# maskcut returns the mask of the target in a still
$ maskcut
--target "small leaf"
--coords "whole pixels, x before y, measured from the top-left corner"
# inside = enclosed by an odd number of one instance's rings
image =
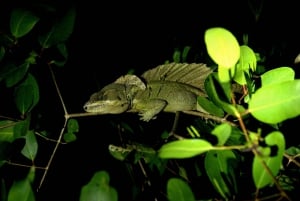
[[[117,192],[114,188],[109,185],[109,174],[105,171],[97,171],[87,185],[84,185],[81,189],[80,197],[80,201],[116,201],[118,200],[118,196]]]
[[[19,38],[25,35],[30,32],[35,25],[39,20],[39,18],[34,15],[34,14],[27,10],[20,9],[16,9],[12,11],[10,22],[10,30],[13,36],[17,38]]]
[[[185,46],[182,52],[182,57],[181,55],[182,59],[181,62],[187,62],[187,57],[189,52],[191,48],[191,46]]]
[[[19,181],[14,181],[14,182],[9,191],[8,196],[8,201],[35,201],[35,199],[33,191],[29,180],[27,178]]]
[[[51,30],[47,33],[46,34],[39,37],[39,41],[40,45],[44,48],[48,48],[54,45],[65,42],[69,37],[73,31],[74,26],[75,22],[76,10],[73,6],[63,17],[64,18],[60,19],[53,25]]]
[[[173,62],[177,63],[181,63],[180,62],[181,58],[180,60],[181,55],[181,51],[177,49],[176,49],[173,54]]]
[[[291,146],[293,147],[289,147],[289,148],[285,150],[285,153],[291,156],[296,156],[296,155],[300,156],[300,145],[299,147]]]
[[[248,74],[250,69],[254,72],[256,69],[257,62],[255,53],[254,52],[252,49],[245,45],[242,45],[240,48],[240,58],[238,63],[236,66],[236,71],[234,76],[234,80],[241,85],[243,85],[247,84],[245,73]]]
[[[263,122],[273,124],[279,123],[285,120],[296,117],[300,114],[300,109],[299,105],[300,99],[300,80],[291,80],[293,81],[288,81],[281,83],[269,85],[262,87],[255,92],[249,102],[249,112],[257,119]]]
[[[265,162],[265,163],[269,168],[274,178],[278,173],[282,164],[282,161],[285,148],[285,141],[284,137],[282,133],[278,131],[275,131],[268,134],[265,139],[267,145],[272,146],[276,146],[277,148],[277,152],[275,156],[264,156],[256,155],[254,158],[252,171],[254,182],[257,188],[262,188],[273,183],[273,181],[271,175],[269,175],[267,171],[264,167],[261,162],[261,160]],[[269,148],[269,147],[262,149],[262,154],[269,150],[265,150]]]
[[[68,55],[68,51],[65,44],[64,43],[60,43],[56,46],[59,52],[63,58],[55,59],[54,59],[48,63],[52,64],[56,64],[55,65],[60,67],[64,66],[67,61]]]
[[[38,103],[39,99],[39,90],[38,85],[34,77],[30,74],[29,73],[25,81],[17,87],[16,88],[14,93],[15,95],[15,102],[18,109],[21,113],[23,115],[28,112]]]
[[[78,132],[79,130],[79,125],[77,120],[75,119],[69,119],[67,125],[67,131],[72,133],[74,132]]]
[[[211,28],[205,31],[205,42],[208,53],[211,58],[219,65],[227,68],[231,68],[234,67],[238,60],[240,56],[240,47],[237,40],[233,34],[227,30],[223,28],[219,27],[214,27],[216,28]]]
[[[159,157],[164,158],[190,158],[208,151],[213,149],[213,146],[207,141],[200,139],[184,139],[182,140],[174,141],[163,145],[159,150],[158,153]]]
[[[230,125],[228,123],[224,123],[222,124],[221,124],[217,126],[212,130],[212,134],[216,136],[218,140],[218,144],[216,144],[221,146],[224,145],[229,138],[232,130]]]
[[[177,178],[171,178],[168,180],[167,187],[167,196],[169,201],[195,201],[195,198],[193,193],[191,189],[186,182],[181,179]]]
[[[274,84],[286,82],[284,81],[290,81],[294,80],[295,74],[294,70],[292,68],[288,67],[280,67],[268,71],[261,75],[261,77],[262,87]]]
[[[64,134],[63,138],[66,143],[70,143],[71,142],[76,141],[77,137],[74,133],[70,132],[68,132]]]
[[[35,158],[38,150],[38,144],[34,133],[31,129],[31,131],[28,131],[28,132],[25,136],[26,143],[21,152],[24,156],[33,161],[34,161]]]

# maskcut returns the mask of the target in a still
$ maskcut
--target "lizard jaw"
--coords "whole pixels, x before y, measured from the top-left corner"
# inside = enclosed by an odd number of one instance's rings
[[[129,103],[126,101],[121,102],[120,100],[103,100],[105,101],[101,101],[89,102],[85,103],[83,109],[87,112],[97,113],[102,114],[119,114],[124,112],[128,110],[129,108]]]

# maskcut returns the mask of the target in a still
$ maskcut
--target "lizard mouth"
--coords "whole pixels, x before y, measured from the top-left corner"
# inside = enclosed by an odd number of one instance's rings
[[[129,103],[125,102],[115,101],[98,101],[96,102],[87,102],[83,107],[83,109],[87,112],[91,112],[103,114],[118,114],[126,111],[129,107]]]

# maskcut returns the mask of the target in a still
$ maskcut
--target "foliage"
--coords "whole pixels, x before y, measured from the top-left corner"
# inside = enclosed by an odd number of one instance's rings
[[[228,30],[221,27],[212,27],[205,32],[204,39],[208,54],[218,67],[205,82],[207,97],[198,99],[198,104],[205,108],[210,114],[182,112],[193,117],[183,131],[177,127],[172,133],[167,130],[159,134],[155,144],[146,141],[120,140],[121,145],[109,144],[108,151],[115,159],[130,166],[128,172],[136,177],[133,167],[141,169],[144,185],[132,186],[132,194],[133,200],[143,193],[145,186],[154,190],[153,197],[168,200],[201,200],[280,199],[291,200],[291,195],[298,191],[300,168],[299,159],[300,149],[296,141],[288,148],[284,132],[280,128],[286,121],[299,117],[300,83],[291,67],[285,66],[262,72],[257,67],[262,64],[258,54],[246,44],[240,45],[235,36]],[[53,68],[63,67],[68,60],[67,42],[73,31],[76,17],[76,9],[71,7],[61,16],[53,20],[50,28],[41,23],[46,16],[27,9],[15,9],[11,13],[9,30],[0,34],[0,77],[1,87],[14,95],[1,98],[14,103],[11,109],[13,116],[1,116],[0,127],[0,169],[15,167],[23,168],[27,167],[28,171],[24,177],[8,181],[1,177],[1,200],[5,201],[18,200],[35,201],[34,181],[40,180],[38,188],[42,186],[59,144],[76,142],[80,126],[76,118],[95,114],[69,114],[56,83]],[[40,128],[39,121],[32,121],[39,115],[38,106],[41,96],[40,85],[41,75],[37,73],[36,68],[48,68],[62,105],[65,120],[57,140],[49,139],[49,131]],[[110,185],[110,176],[108,171],[100,170],[95,173],[88,183],[81,188],[79,200],[101,200],[105,197],[109,200],[118,200],[118,190]],[[55,142],[55,146],[46,167],[37,166],[35,161],[40,149],[38,138]],[[126,139],[127,134],[145,133],[143,125],[139,125],[140,130],[136,131],[127,121],[112,124],[114,129]],[[173,55],[173,62],[186,62],[191,46],[186,46],[183,50],[177,49]],[[9,152],[17,147],[20,141],[22,146],[17,152],[32,163],[28,165],[15,160]],[[55,9],[44,4],[45,13],[55,15]],[[41,178],[36,178],[36,169],[44,170]],[[34,40],[34,44],[28,48],[24,42]],[[205,193],[208,188],[213,189],[213,193]],[[161,189],[156,180],[164,185]],[[198,185],[203,185],[205,190],[200,189]],[[243,192],[242,188],[247,188],[247,193]]]

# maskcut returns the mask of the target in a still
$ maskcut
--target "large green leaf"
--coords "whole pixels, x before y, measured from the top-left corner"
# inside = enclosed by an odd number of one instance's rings
[[[211,28],[207,30],[206,29],[205,35],[204,37],[207,50],[210,57],[220,66],[227,68],[232,68],[237,62],[240,56],[240,47],[238,42],[234,35],[229,31],[228,30],[221,27],[214,27],[216,28]]]
[[[8,201],[35,201],[35,197],[33,192],[32,189],[30,182],[26,177],[25,179],[18,181],[14,181],[14,182],[12,186],[9,191],[8,196]]]
[[[212,150],[208,152],[207,152],[204,163],[206,172],[212,184],[217,191],[223,198],[227,200],[237,193],[237,183],[235,171],[237,166],[237,162],[238,162],[234,153],[230,150],[224,150],[220,151]]]
[[[80,197],[80,201],[116,201],[118,200],[118,196],[117,192],[114,188],[109,185],[109,181],[110,179],[109,174],[105,171],[99,171],[95,173],[91,179],[88,184],[84,185],[81,189]]]
[[[23,115],[28,112],[38,103],[39,99],[39,88],[35,78],[30,74],[28,74],[28,76],[24,82],[17,87],[16,86],[15,93],[15,102],[18,109],[21,113]]]
[[[288,81],[276,84],[268,85],[259,89],[253,94],[251,99],[249,102],[249,112],[257,119],[261,121],[266,123],[275,124],[283,121],[287,119],[294,118],[300,114],[300,109],[299,105],[300,99],[300,80],[291,80],[293,81]]]
[[[261,75],[261,79],[262,87],[274,84],[281,83],[286,81],[290,81],[294,80],[295,76],[295,73],[293,69],[289,67],[280,67],[268,71]]]
[[[208,141],[200,139],[182,139],[184,140],[179,140],[171,142],[165,144],[159,149],[158,153],[159,157],[164,158],[190,158],[213,149],[214,147]]]
[[[66,14],[53,25],[51,30],[44,35],[43,35],[39,37],[39,41],[40,45],[44,48],[48,48],[52,46],[66,41],[69,37],[73,31],[74,26],[75,22],[76,10],[73,6],[72,8],[70,8]]]
[[[32,30],[32,29],[39,20],[39,18],[29,11],[28,10],[20,9],[16,9],[12,11],[10,22],[10,30],[12,35],[17,38],[21,37],[25,35]]]
[[[171,178],[168,180],[167,187],[167,196],[169,201],[195,201],[195,198],[193,193],[191,189],[186,182],[181,179],[177,178]]]
[[[34,133],[31,129],[24,137],[25,137],[25,142],[26,142],[24,147],[23,148],[21,152],[24,156],[33,161],[34,161],[35,158],[38,150],[38,144]]]
[[[269,147],[263,148],[260,149],[261,155],[256,155],[254,158],[252,171],[254,182],[257,188],[262,188],[273,183],[272,177],[269,175],[267,171],[262,164],[261,161],[264,161],[265,163],[269,168],[271,172],[274,177],[277,176],[278,173],[282,164],[282,161],[285,148],[285,141],[284,137],[282,133],[278,131],[274,131],[267,135],[265,139],[266,144],[270,146],[273,146],[277,147],[277,153],[270,155],[268,155],[270,151]],[[274,155],[276,156],[271,156]]]

